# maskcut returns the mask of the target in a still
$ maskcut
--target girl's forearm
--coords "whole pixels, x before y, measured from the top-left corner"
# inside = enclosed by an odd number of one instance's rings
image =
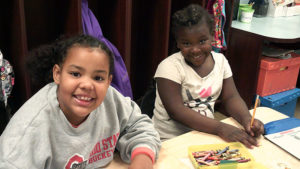
[[[182,105],[183,107],[178,106],[178,107],[172,110],[169,110],[169,112],[171,111],[174,113],[169,113],[170,117],[175,120],[193,129],[198,131],[207,133],[217,135],[217,127],[222,125],[222,122],[219,121],[202,115],[199,113],[193,110]]]
[[[244,126],[244,124],[251,120],[251,116],[247,107],[245,103],[240,96],[236,96],[225,102],[225,108],[228,114],[241,124]]]

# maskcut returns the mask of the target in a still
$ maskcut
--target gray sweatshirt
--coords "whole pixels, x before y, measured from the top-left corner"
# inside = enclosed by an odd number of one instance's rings
[[[125,98],[117,91],[113,87],[109,87],[104,101],[98,108],[94,110],[82,124],[75,128],[71,125],[59,107],[56,92],[58,86],[52,82],[40,90],[25,103],[15,114],[10,121],[0,138],[0,169],[67,169],[100,168],[106,165],[112,160],[115,149],[119,150],[121,158],[129,164],[132,151],[138,147],[143,147],[150,148],[157,157],[160,147],[160,142],[158,134],[155,130],[151,120],[145,115],[141,114],[139,107],[129,98]]]

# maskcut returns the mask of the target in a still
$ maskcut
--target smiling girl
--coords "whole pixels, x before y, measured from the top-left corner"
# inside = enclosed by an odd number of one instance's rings
[[[240,96],[235,86],[232,75],[229,63],[223,54],[213,52],[211,43],[214,33],[214,20],[206,10],[198,5],[192,4],[187,7],[174,13],[172,20],[172,29],[180,52],[175,53],[164,60],[159,64],[154,77],[157,83],[157,87],[154,114],[153,119],[155,127],[159,133],[161,140],[169,139],[192,130],[195,130],[212,134],[217,135],[227,141],[240,141],[248,147],[256,146],[258,145],[255,137],[261,135],[264,131],[263,124],[258,120],[254,120],[254,125],[250,128],[251,116],[244,102]],[[214,119],[214,106],[218,97],[225,106],[227,113],[239,122],[246,130],[242,130],[231,125],[223,123]]]
[[[48,83],[25,103],[13,116],[0,138],[0,169],[22,169],[26,168],[35,169],[70,169],[101,168],[108,164],[113,158],[115,149],[119,151],[122,159],[129,164],[131,169],[152,169],[160,148],[160,142],[158,134],[154,129],[151,119],[141,113],[139,108],[129,97],[125,97],[116,90],[110,86],[114,62],[112,53],[103,43],[92,37],[85,35],[80,35],[55,42],[50,45],[43,46],[32,51],[28,61],[28,66],[33,78],[42,83]]]

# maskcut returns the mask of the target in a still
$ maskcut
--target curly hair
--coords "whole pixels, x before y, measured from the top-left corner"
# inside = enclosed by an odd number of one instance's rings
[[[112,74],[114,69],[114,58],[113,54],[107,46],[102,42],[95,38],[88,35],[84,35],[80,34],[69,38],[62,37],[50,44],[40,46],[40,47],[36,48],[29,52],[26,62],[26,67],[34,84],[45,85],[53,81],[52,73],[53,66],[56,64],[63,66],[65,60],[69,49],[75,46],[85,47],[92,48],[99,48],[106,53],[109,58],[109,74]]]
[[[212,36],[214,32],[214,22],[213,18],[204,8],[197,4],[190,4],[190,5],[185,8],[184,8],[181,10],[179,10],[173,14],[172,19],[172,31],[176,38],[176,33],[179,28],[184,27],[189,27],[194,25],[206,23],[208,27],[211,34]]]

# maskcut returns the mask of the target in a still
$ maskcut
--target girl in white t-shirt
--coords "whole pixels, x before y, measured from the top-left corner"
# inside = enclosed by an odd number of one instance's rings
[[[238,141],[250,148],[258,145],[256,138],[264,132],[263,123],[255,118],[252,128],[250,125],[251,116],[245,103],[240,96],[233,81],[231,69],[227,60],[223,54],[213,52],[211,44],[214,31],[214,20],[207,11],[198,5],[192,4],[182,10],[177,11],[173,16],[172,21],[172,29],[180,52],[174,54],[168,57],[160,63],[155,74],[155,79],[157,83],[157,87],[154,113],[153,120],[156,128],[159,133],[162,140],[166,140],[192,130],[195,130],[212,134],[217,135],[227,141]],[[226,112],[241,124],[245,130],[241,129],[214,119],[214,108],[215,102],[219,98],[225,107]]]

